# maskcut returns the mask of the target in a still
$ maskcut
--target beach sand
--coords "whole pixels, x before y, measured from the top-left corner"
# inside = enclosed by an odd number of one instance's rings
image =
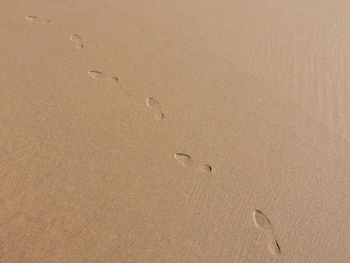
[[[234,0],[229,1],[191,0],[184,1],[48,0],[2,0],[0,16],[0,262],[51,262],[175,263],[324,262],[348,263],[350,255],[350,36],[350,5],[348,1],[309,0],[282,1]]]

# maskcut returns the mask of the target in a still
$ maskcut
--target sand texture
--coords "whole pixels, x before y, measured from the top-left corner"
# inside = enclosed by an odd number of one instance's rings
[[[323,0],[222,0],[137,1],[105,0],[0,0],[0,262],[9,263],[261,263],[349,263],[350,257],[350,2]]]

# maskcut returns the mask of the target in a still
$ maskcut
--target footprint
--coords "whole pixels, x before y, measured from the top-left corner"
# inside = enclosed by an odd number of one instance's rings
[[[165,116],[164,117],[164,113],[161,110],[161,106],[159,102],[155,99],[151,97],[150,97],[146,99],[146,104],[148,107],[156,110],[155,115],[155,119],[158,120],[163,120]]]
[[[72,34],[71,36],[70,34],[70,40],[75,43],[75,48],[78,49],[83,49],[83,45],[82,40],[80,36],[76,34]]]
[[[29,22],[34,23],[32,22],[37,22],[39,20],[38,17],[34,16],[25,16],[25,19]],[[41,22],[46,24],[51,23],[51,20],[47,19],[43,19],[45,20],[41,20]]]
[[[115,83],[118,83],[119,81],[118,77],[113,76],[111,77],[105,77],[103,73],[99,71],[94,70],[88,71],[89,76],[96,79],[100,79],[105,78],[107,81]]]
[[[161,111],[157,111],[155,114],[155,119],[158,120],[163,120],[164,119],[164,115]]]
[[[104,79],[109,82],[114,84],[118,84],[119,82],[119,78],[115,76],[107,77],[105,77],[105,76],[102,72],[94,70],[90,70],[92,71],[88,71],[88,73],[91,78],[98,79]],[[127,96],[132,97],[134,96],[127,90],[121,86],[119,84],[119,89],[127,95]]]
[[[274,255],[278,255],[281,254],[281,250],[279,245],[277,241],[274,238],[274,240],[270,242],[268,246],[269,246],[269,248],[270,252]]]
[[[269,241],[268,245],[270,252],[274,255],[279,255],[281,252],[280,246],[277,241],[275,237],[271,222],[267,217],[267,216],[263,214],[260,210],[254,210],[253,213],[253,220],[254,222],[256,227],[264,230],[268,230],[269,232],[268,238],[272,241]]]
[[[160,103],[156,100],[154,98],[150,97],[151,98],[147,98],[146,101],[147,106],[151,108],[156,108],[154,109],[160,110],[161,108]]]
[[[25,19],[29,22],[35,22],[39,19],[35,16],[25,16]]]
[[[91,77],[97,79],[102,79],[103,77],[103,73],[99,71],[94,71],[94,70],[92,71],[88,71],[88,73],[90,76]]]
[[[118,83],[119,81],[118,77],[114,76],[110,77],[108,77],[107,80],[112,83]]]
[[[119,84],[119,78],[115,76],[111,76],[113,77],[108,77],[107,80],[111,83],[115,84]],[[126,89],[121,85],[118,85],[118,88],[124,93],[131,98],[132,97],[134,96]]]
[[[212,166],[211,166],[207,164],[200,164],[199,166],[198,164],[198,169],[203,172],[209,173],[212,172],[213,169]]]
[[[253,219],[256,226],[258,228],[266,230],[271,230],[272,226],[270,220],[259,210],[254,210],[253,213]]]
[[[188,155],[183,153],[174,153],[174,158],[183,166],[191,166],[195,163],[194,162],[191,156]],[[211,173],[213,170],[212,166],[208,164],[201,164],[197,165],[196,163],[196,168],[201,171],[205,173]],[[154,105],[157,106],[157,104]]]
[[[193,164],[193,160],[192,160],[191,156],[190,156],[186,154],[180,153],[174,153],[174,157],[179,163],[185,167],[190,166]]]

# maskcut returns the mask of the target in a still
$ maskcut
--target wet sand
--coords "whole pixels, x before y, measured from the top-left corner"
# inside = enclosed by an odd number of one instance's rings
[[[196,262],[201,263],[210,262],[328,262],[347,263],[350,255],[350,179],[350,110],[349,106],[350,62],[350,4],[345,1],[256,1],[163,1],[3,0],[0,17],[0,262]]]

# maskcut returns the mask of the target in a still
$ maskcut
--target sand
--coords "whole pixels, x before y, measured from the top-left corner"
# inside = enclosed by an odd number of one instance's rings
[[[348,263],[350,255],[350,103],[350,30],[350,5],[348,1],[309,0],[281,1],[235,0],[227,1],[191,0],[183,1],[2,0],[0,16],[0,262],[105,262],[184,263],[269,262]]]

